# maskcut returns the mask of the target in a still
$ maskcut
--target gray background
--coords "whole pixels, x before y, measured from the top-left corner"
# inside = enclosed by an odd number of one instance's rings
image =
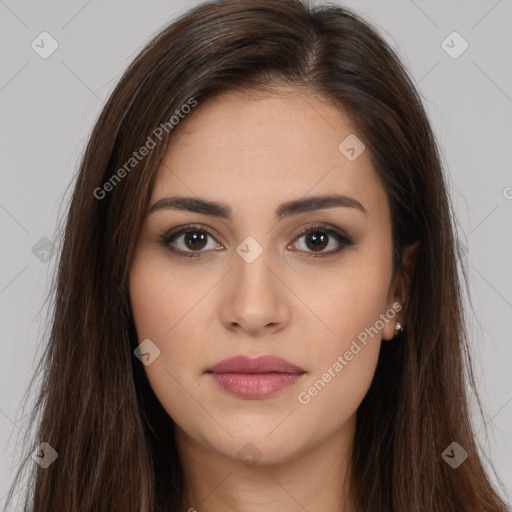
[[[60,247],[56,234],[57,220],[62,217],[72,179],[91,128],[113,86],[144,43],[168,21],[197,2],[168,1],[30,1],[0,0],[0,83],[1,153],[0,224],[3,242],[0,254],[0,297],[2,336],[0,403],[0,501],[2,505],[20,454],[16,439],[27,434],[21,409],[23,395],[41,350],[41,338],[46,318],[43,304],[56,260],[55,255],[44,262],[49,242],[39,242],[44,236]],[[449,1],[404,0],[384,1],[344,1],[375,24],[389,43],[399,52],[421,93],[440,145],[462,240],[467,252],[467,263],[473,307],[470,312],[473,353],[479,387],[487,416],[485,422],[475,414],[478,438],[512,497],[512,380],[511,376],[512,262],[512,178],[510,152],[512,125],[512,0]],[[30,45],[45,30],[58,42],[58,48],[47,60],[40,57]],[[455,30],[470,44],[466,51],[454,59],[443,48],[448,43],[456,53],[462,48],[460,40],[447,38]]]

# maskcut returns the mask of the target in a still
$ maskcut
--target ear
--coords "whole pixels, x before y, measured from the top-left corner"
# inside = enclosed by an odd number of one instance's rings
[[[397,321],[404,325],[404,315],[409,298],[410,290],[410,284],[416,261],[417,253],[419,246],[419,240],[405,248],[402,253],[402,264],[403,268],[398,268],[395,276],[389,290],[386,308],[386,311],[396,311],[395,317],[385,324],[382,333],[382,339],[386,340],[390,340],[399,332],[394,328]],[[397,305],[400,304],[400,309]]]

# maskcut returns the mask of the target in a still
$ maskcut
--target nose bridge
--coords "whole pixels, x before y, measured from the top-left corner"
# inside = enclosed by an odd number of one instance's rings
[[[240,300],[247,299],[258,301],[263,298],[268,302],[271,297],[275,292],[275,283],[273,283],[275,277],[268,267],[272,267],[272,257],[270,248],[262,246],[264,242],[260,243],[252,237],[247,237],[237,246],[234,258],[234,263],[235,267],[234,272],[236,283],[235,287]]]

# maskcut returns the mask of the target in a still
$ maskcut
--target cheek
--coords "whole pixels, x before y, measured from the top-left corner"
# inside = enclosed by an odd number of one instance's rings
[[[130,271],[129,286],[131,307],[139,343],[148,338],[161,352],[150,364],[143,367],[153,392],[169,415],[174,420],[180,420],[183,413],[191,408],[190,395],[184,392],[184,388],[194,395],[198,391],[193,388],[198,383],[191,376],[191,372],[201,370],[198,366],[193,367],[193,363],[200,360],[201,346],[190,338],[189,328],[193,327],[193,306],[198,300],[196,294],[184,285],[183,279],[169,271],[169,264],[165,265],[154,258],[150,261],[143,251],[135,257]]]
[[[380,256],[370,255],[357,255],[336,274],[337,278],[323,281],[323,293],[316,296],[316,306],[325,325],[329,327],[313,346],[308,346],[308,360],[316,362],[314,371],[301,388],[297,400],[306,409],[308,417],[312,422],[317,415],[323,416],[326,428],[336,428],[355,412],[369,388],[377,365],[381,342],[381,331],[386,321],[393,321],[385,315],[386,300],[391,276],[391,259],[384,250]],[[330,414],[325,414],[325,410],[331,410]]]
[[[351,295],[341,291],[338,297],[336,310],[332,310],[328,321],[336,335],[324,336],[314,349],[308,348],[309,360],[314,362],[314,370],[308,377],[298,391],[296,399],[308,429],[320,428],[318,422],[326,435],[334,432],[354,415],[370,386],[377,366],[381,343],[381,329],[377,329],[375,325],[383,311],[381,306],[385,296],[385,290],[381,289],[378,294],[368,295],[362,292]],[[381,300],[374,296],[380,294]],[[369,289],[362,287],[369,294]]]
[[[306,278],[301,278],[295,285],[294,289],[299,296],[304,298],[311,310],[315,312],[321,321],[319,335],[321,342],[313,347],[318,353],[332,356],[333,350],[339,351],[350,345],[350,341],[369,328],[375,325],[381,314],[385,312],[391,275],[391,260],[386,249],[381,249],[378,255],[367,254],[363,251],[353,252],[335,269],[319,272]],[[382,330],[380,321],[378,327]]]
[[[198,290],[197,287],[187,285],[188,280],[185,272],[177,272],[175,266],[171,265],[165,255],[155,254],[155,252],[140,250],[136,255],[130,269],[129,285],[131,306],[139,340],[147,338],[158,340],[165,346],[169,340],[176,337],[175,332],[186,325],[193,310],[200,300],[205,290]],[[200,281],[204,287],[208,286],[208,279]]]

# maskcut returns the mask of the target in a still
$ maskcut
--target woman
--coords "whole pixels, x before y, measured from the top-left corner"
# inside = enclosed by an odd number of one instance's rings
[[[38,511],[112,511],[337,510],[346,512],[395,511],[504,511],[506,505],[486,474],[470,424],[465,385],[467,376],[474,390],[458,276],[456,236],[436,142],[419,97],[397,56],[369,24],[339,5],[309,6],[299,0],[228,0],[201,4],[167,27],[150,42],[125,72],[96,123],[83,159],[70,206],[55,293],[55,313],[47,352],[41,362],[45,377],[37,405],[41,415],[36,443],[24,462],[34,463],[26,506]]]

